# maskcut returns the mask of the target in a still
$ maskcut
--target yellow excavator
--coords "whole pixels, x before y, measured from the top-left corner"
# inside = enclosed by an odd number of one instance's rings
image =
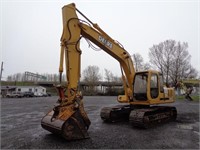
[[[191,94],[193,90],[193,86],[199,86],[200,84],[200,80],[198,79],[182,79],[180,80],[179,80],[176,86],[183,90],[184,94],[186,99],[192,101],[193,100],[191,96],[189,95]]]
[[[156,71],[151,70],[139,72],[135,72],[134,66],[130,55],[123,47],[120,43],[113,39],[96,24],[95,24],[76,8],[75,4],[72,3],[62,8],[63,22],[63,32],[61,38],[60,67],[59,65],[60,79],[60,84],[57,88],[59,94],[58,105],[56,106],[42,118],[41,123],[43,128],[51,132],[62,136],[68,140],[72,140],[88,138],[89,136],[87,131],[91,123],[84,109],[83,102],[83,97],[79,89],[81,58],[80,39],[84,38],[93,43],[117,60],[120,64],[122,76],[124,91],[125,91],[124,95],[119,95],[117,99],[119,103],[126,103],[112,107],[106,107],[101,110],[100,117],[106,122],[114,122],[128,119],[135,126],[147,128],[159,123],[177,119],[176,118],[177,114],[176,108],[174,107],[162,105],[163,106],[157,106],[160,104],[173,103],[175,100],[174,88],[167,88],[163,86],[162,74]],[[67,85],[61,85],[61,80],[63,69],[63,64],[67,65],[66,66]],[[86,19],[84,20],[78,19],[77,12]]]

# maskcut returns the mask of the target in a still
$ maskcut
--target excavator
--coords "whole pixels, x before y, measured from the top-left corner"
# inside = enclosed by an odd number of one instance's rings
[[[193,86],[199,86],[200,84],[200,80],[198,79],[182,79],[180,80],[179,80],[176,86],[183,90],[185,97],[187,100],[192,101],[193,100],[191,96],[189,95],[191,94],[193,90]]]
[[[175,107],[163,105],[165,104],[175,102],[175,93],[173,88],[164,87],[162,74],[157,71],[152,70],[136,72],[130,55],[119,42],[113,39],[96,24],[87,18],[82,12],[77,9],[75,3],[67,4],[62,8],[63,26],[63,30],[61,38],[60,63],[59,67],[60,79],[60,84],[56,86],[59,97],[57,103],[57,105],[44,116],[41,121],[41,125],[44,129],[61,136],[68,140],[75,140],[89,138],[88,130],[91,123],[85,110],[84,109],[82,92],[79,90],[81,63],[81,57],[80,40],[84,38],[96,45],[118,61],[120,65],[124,90],[124,95],[119,95],[117,98],[118,102],[123,104],[115,106],[102,108],[100,116],[104,122],[114,122],[121,121],[127,118],[133,126],[147,128],[163,122],[175,120],[177,115],[177,111]],[[67,83],[63,86],[61,83],[63,69],[63,65],[65,63]],[[85,20],[79,19],[77,14],[81,15]]]

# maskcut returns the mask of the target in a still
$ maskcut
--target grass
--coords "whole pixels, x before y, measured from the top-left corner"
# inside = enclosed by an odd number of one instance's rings
[[[192,101],[199,102],[200,100],[200,95],[191,95],[191,98],[194,100]],[[179,95],[181,96],[176,96],[176,99],[179,100],[185,100],[185,98],[186,100],[185,95]]]

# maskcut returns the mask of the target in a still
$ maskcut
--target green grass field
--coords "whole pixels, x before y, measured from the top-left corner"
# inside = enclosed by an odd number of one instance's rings
[[[199,102],[200,100],[200,95],[191,95],[191,97],[193,100],[194,101]],[[186,100],[185,95],[180,95],[182,96],[176,96],[176,100]]]

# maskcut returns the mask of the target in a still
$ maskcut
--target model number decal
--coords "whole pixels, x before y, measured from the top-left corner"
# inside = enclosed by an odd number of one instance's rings
[[[99,36],[99,41],[105,45],[106,46],[110,48],[111,50],[112,48],[112,43],[104,38],[105,37]]]

